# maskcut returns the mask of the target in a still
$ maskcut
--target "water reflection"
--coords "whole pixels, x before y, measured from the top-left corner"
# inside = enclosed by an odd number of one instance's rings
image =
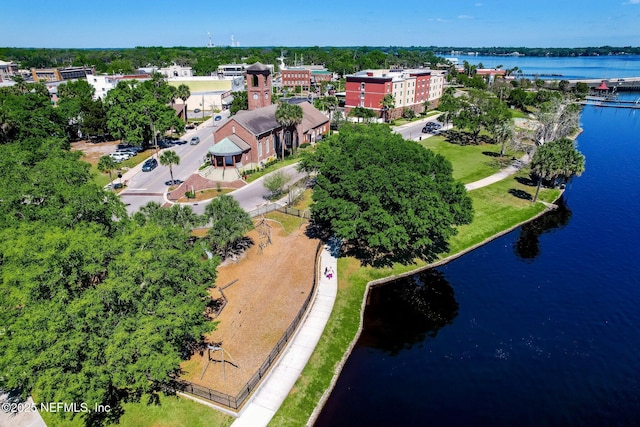
[[[426,337],[435,337],[439,329],[452,322],[458,313],[458,304],[455,298],[453,289],[440,271],[429,269],[415,275],[377,287],[371,290],[364,316],[364,328],[358,343],[361,346],[379,349],[395,355],[402,350],[411,348],[415,344],[422,343]]]
[[[561,229],[569,223],[572,213],[562,196],[556,203],[558,208],[550,211],[535,220],[523,225],[520,229],[520,234],[514,245],[514,252],[520,259],[525,261],[530,262],[540,254],[539,237],[543,234],[552,230]]]

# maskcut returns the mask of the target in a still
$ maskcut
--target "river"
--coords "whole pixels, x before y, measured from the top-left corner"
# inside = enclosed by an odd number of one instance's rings
[[[565,426],[640,425],[640,214],[640,111],[587,106],[580,117],[584,131],[578,138],[578,147],[586,155],[586,171],[568,186],[558,209],[442,267],[374,289],[365,312],[365,328],[317,422],[316,426],[391,425],[468,426]]]
[[[458,59],[460,67],[466,61],[473,65],[481,64],[486,68],[494,68],[501,65],[503,69],[509,69],[517,66],[529,79],[538,74],[543,78],[550,75],[555,75],[553,79],[609,79],[629,77],[640,77],[640,56],[636,55],[568,57],[536,57],[522,56],[518,57],[510,56],[462,56],[451,56]]]

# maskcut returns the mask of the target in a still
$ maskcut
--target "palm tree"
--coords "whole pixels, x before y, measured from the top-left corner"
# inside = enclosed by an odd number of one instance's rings
[[[177,88],[173,86],[169,86],[168,89],[170,100],[172,107],[175,103],[175,101],[178,97],[177,92]]]
[[[177,98],[180,98],[185,106],[185,120],[188,124],[188,116],[187,111],[188,109],[186,103],[187,100],[190,96],[191,95],[189,87],[185,84],[180,84],[177,88],[176,92],[175,94]]]
[[[500,155],[501,159],[504,155],[506,141],[510,140],[514,135],[514,128],[512,119],[498,122],[493,128],[493,134],[496,141],[497,142],[501,143],[501,148]]]
[[[115,161],[112,157],[106,155],[101,157],[100,158],[97,167],[100,171],[104,173],[108,173],[109,177],[110,183],[113,181],[112,176],[112,171],[116,169],[117,165]]]
[[[280,102],[275,113],[275,118],[282,127],[288,132],[295,130],[295,141],[291,141],[292,152],[299,140],[297,126],[302,122],[304,115],[302,108],[298,105]],[[286,141],[283,141],[281,153],[284,160],[284,148]]]
[[[385,94],[383,98],[380,102],[380,106],[382,107],[384,114],[385,122],[389,122],[389,115],[388,111],[395,106],[395,99],[393,95],[391,94]]]
[[[576,148],[573,140],[566,138],[562,138],[544,144],[538,147],[533,157],[531,164],[531,170],[538,178],[537,189],[533,201],[537,201],[538,194],[543,180],[552,181],[561,181],[565,183],[570,180],[573,176],[580,176],[585,167],[585,157]]]
[[[26,93],[27,89],[28,86],[26,81],[23,76],[19,75],[17,75],[10,78],[15,82],[15,86],[17,90],[21,93]]]
[[[324,103],[327,108],[329,112],[329,119],[331,122],[333,114],[333,110],[334,112],[338,106],[339,103],[337,97],[333,96],[326,96],[324,99]]]
[[[172,165],[179,165],[180,159],[178,155],[174,151],[168,150],[170,151],[164,151],[159,157],[160,164],[164,166],[169,166],[171,179],[171,183],[174,184],[174,179],[172,169]]]

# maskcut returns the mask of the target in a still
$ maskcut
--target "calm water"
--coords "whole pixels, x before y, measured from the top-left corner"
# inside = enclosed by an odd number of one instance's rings
[[[567,187],[561,208],[445,266],[375,290],[365,314],[365,329],[316,425],[321,426],[354,426],[424,425],[435,426],[585,426],[640,425],[640,186],[640,111],[587,107],[582,114],[583,133],[577,141],[586,158],[586,172]]]
[[[481,64],[487,68],[493,68],[500,65],[505,69],[512,68],[516,66],[529,76],[535,74],[561,74],[563,77],[553,77],[557,79],[607,79],[625,77],[640,77],[640,56],[633,55],[587,57],[569,57],[565,58],[549,57],[509,57],[487,56],[462,56],[457,56],[460,66],[466,61],[473,65]]]

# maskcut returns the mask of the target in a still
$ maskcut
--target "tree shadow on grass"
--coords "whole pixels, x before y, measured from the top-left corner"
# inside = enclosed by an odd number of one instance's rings
[[[532,195],[531,195],[527,192],[523,190],[513,188],[508,190],[509,193],[514,196],[520,199],[532,201],[533,199]]]
[[[454,129],[452,129],[442,133],[444,136],[447,142],[454,144],[463,146],[468,145],[474,145],[493,144],[494,142],[492,139],[485,135],[478,135],[477,139],[478,140],[474,141],[472,133]]]
[[[495,158],[499,158],[500,156],[500,154],[498,153],[487,151],[483,151],[482,153],[483,155]]]
[[[442,239],[438,239],[429,246],[422,248],[398,248],[392,252],[383,251],[381,249],[368,247],[361,242],[355,241],[346,241],[342,247],[342,253],[347,256],[351,256],[358,259],[363,265],[378,268],[386,268],[391,267],[395,264],[409,265],[415,264],[418,259],[428,262],[432,262],[438,259],[438,254],[445,253],[449,251],[449,244]]]
[[[519,183],[523,185],[534,187],[532,186],[536,186],[536,182],[535,182],[529,177],[515,177],[514,179]]]

